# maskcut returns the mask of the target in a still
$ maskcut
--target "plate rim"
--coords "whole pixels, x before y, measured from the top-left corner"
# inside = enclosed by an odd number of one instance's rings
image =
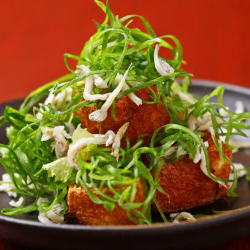
[[[41,222],[15,218],[8,216],[0,214],[0,223],[13,225],[23,227],[33,227],[45,230],[55,230],[59,231],[63,230],[67,231],[68,230],[76,232],[90,232],[101,233],[106,232],[110,233],[115,232],[127,233],[129,232],[133,233],[138,232],[149,233],[156,232],[158,233],[162,231],[165,233],[170,230],[174,227],[175,233],[176,230],[181,231],[185,231],[194,227],[197,228],[203,227],[205,225],[209,224],[210,226],[218,224],[226,220],[226,221],[230,220],[231,222],[236,221],[240,218],[244,217],[250,217],[250,205],[242,208],[224,212],[226,213],[216,214],[202,218],[196,221],[187,222],[185,221],[179,224],[165,223],[156,223],[151,225],[115,226],[94,226],[84,225],[62,224],[42,224]],[[225,91],[230,91],[246,95],[250,97],[250,88],[245,87],[211,80],[206,80],[197,78],[192,80],[192,85],[199,87],[204,87],[204,92],[206,88],[212,89],[222,85],[225,87]],[[1,103],[0,106],[5,105],[5,103],[10,103],[24,99],[20,98],[15,100],[10,100],[9,102]]]

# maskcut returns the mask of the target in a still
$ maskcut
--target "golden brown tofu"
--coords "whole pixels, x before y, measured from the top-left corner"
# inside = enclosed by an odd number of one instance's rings
[[[205,175],[200,168],[200,162],[196,164],[187,156],[175,163],[170,163],[166,162],[160,172],[158,179],[161,186],[168,195],[168,196],[157,191],[156,198],[163,212],[174,212],[188,209],[193,207],[200,206],[212,203],[216,200],[226,195],[228,188],[222,186]],[[215,145],[209,132],[206,132],[203,140],[209,143],[208,151],[210,162],[211,173],[218,177],[228,179],[231,172],[231,168],[229,163],[221,164],[218,150]],[[223,145],[223,150],[226,156],[231,160],[232,158],[232,151],[227,148],[226,145]],[[154,203],[153,210],[158,211]]]
[[[170,119],[166,111],[165,107],[160,103],[158,107],[156,104],[149,104],[143,103],[139,107],[126,96],[124,96],[116,101],[116,107],[115,111],[117,119],[117,121],[114,120],[111,114],[111,109],[108,110],[108,115],[106,119],[101,123],[101,133],[104,134],[110,129],[116,133],[118,130],[124,123],[129,122],[129,126],[125,134],[129,138],[131,146],[135,143],[138,137],[143,134],[153,134],[157,128],[169,123]],[[96,110],[96,106],[92,107],[83,107],[78,114],[81,117],[82,127],[87,129],[90,133],[98,133],[99,129],[99,123],[89,120],[89,114]],[[149,94],[151,93],[147,87],[137,92],[138,97],[145,101],[153,101]],[[157,86],[151,86],[155,93],[157,93]],[[124,140],[122,146],[124,149]]]
[[[117,203],[113,211],[109,211],[104,208],[103,205],[93,203],[84,189],[75,185],[76,184],[70,184],[68,191],[68,210],[65,216],[65,221],[70,224],[100,225],[131,225],[135,224],[127,217],[126,209],[121,208]],[[144,189],[142,183],[139,178],[136,183],[137,191],[135,198],[135,203],[140,203],[145,201]],[[108,188],[103,188],[103,192],[107,195],[111,196],[111,193]],[[124,186],[123,189],[127,189],[125,188],[129,186]],[[119,188],[117,186],[117,191]],[[99,195],[96,196],[100,197]]]

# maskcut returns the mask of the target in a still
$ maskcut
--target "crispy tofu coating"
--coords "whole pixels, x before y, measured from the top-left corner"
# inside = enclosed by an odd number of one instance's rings
[[[117,203],[113,211],[109,211],[104,208],[102,204],[95,204],[89,197],[85,190],[81,187],[76,186],[75,184],[70,184],[68,191],[68,210],[65,216],[65,221],[70,224],[100,225],[131,225],[135,224],[127,217],[127,211],[120,207]],[[135,198],[135,202],[141,203],[145,201],[145,197],[144,190],[142,183],[139,178],[136,183],[137,191]],[[103,192],[107,195],[111,196],[111,193],[108,188],[103,188]],[[123,189],[125,189],[129,186],[124,186]],[[117,190],[121,187],[117,187],[116,190]],[[100,197],[99,195],[96,196]]]
[[[205,175],[200,168],[200,162],[196,164],[186,156],[180,161],[173,163],[166,162],[160,172],[158,180],[160,185],[168,195],[163,194],[157,191],[156,198],[163,212],[174,212],[189,209],[197,206],[201,206],[212,203],[216,200],[226,195],[228,188],[222,186]],[[220,158],[218,150],[215,145],[209,132],[205,132],[204,141],[208,141],[209,144],[208,151],[209,156],[211,173],[218,177],[228,179],[231,172],[231,168],[229,163],[224,164],[220,162]],[[225,144],[223,144],[223,150],[226,156],[231,160],[232,158],[232,151],[227,148]],[[158,211],[154,203],[153,210]]]
[[[108,111],[108,115],[106,119],[101,123],[101,133],[104,134],[110,129],[116,133],[118,130],[124,123],[129,122],[129,126],[125,134],[129,139],[131,145],[135,144],[138,137],[143,134],[153,134],[156,129],[170,122],[170,119],[166,111],[165,107],[160,103],[158,107],[156,104],[149,104],[143,103],[142,105],[138,106],[133,102],[126,96],[124,96],[116,101],[116,106],[115,113],[117,118],[116,122],[113,118],[111,114],[111,107]],[[82,127],[87,129],[90,133],[98,133],[99,129],[99,123],[89,120],[89,114],[96,110],[97,106],[92,107],[84,107],[80,110],[79,115],[81,117]],[[147,87],[137,92],[138,97],[145,101],[152,101],[152,99],[149,94],[150,94],[150,90]],[[157,86],[152,86],[153,91],[157,94]],[[124,148],[124,143],[122,145]]]

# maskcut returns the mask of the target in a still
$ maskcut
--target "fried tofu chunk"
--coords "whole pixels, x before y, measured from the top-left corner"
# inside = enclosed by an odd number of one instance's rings
[[[65,216],[65,221],[70,224],[100,225],[131,225],[135,224],[127,217],[127,211],[116,204],[113,211],[109,211],[104,208],[102,204],[95,204],[89,197],[85,190],[81,187],[74,185],[76,184],[70,184],[68,191],[68,210]],[[145,201],[145,197],[144,190],[142,183],[139,178],[136,183],[137,191],[135,198],[135,203],[140,203]],[[102,191],[107,195],[111,196],[111,193],[109,189],[105,187]],[[123,189],[125,189],[129,186],[124,186]],[[121,187],[117,187],[116,190],[117,190]],[[96,196],[100,197],[97,193]],[[140,210],[140,208],[137,209]]]
[[[115,112],[117,120],[114,120],[111,114],[111,107],[108,111],[108,115],[106,119],[100,124],[101,128],[101,133],[104,134],[110,129],[116,133],[118,130],[124,123],[129,122],[129,126],[125,134],[129,139],[132,146],[136,141],[139,136],[145,134],[153,134],[157,128],[169,123],[170,119],[165,108],[162,104],[156,105],[158,104],[149,104],[143,103],[139,107],[126,96],[124,96],[116,101],[116,105]],[[96,110],[97,106],[91,107],[83,107],[80,111],[78,115],[81,117],[82,127],[87,129],[90,133],[98,133],[99,129],[99,123],[94,121],[89,120],[89,115]],[[152,99],[150,96],[151,91],[147,88],[142,89],[137,92],[138,97],[147,102],[152,101]],[[152,86],[153,91],[157,94],[157,86]],[[124,148],[124,143],[122,145]]]
[[[197,206],[201,206],[212,203],[216,200],[226,195],[228,188],[225,187],[212,180],[203,173],[200,168],[200,162],[196,164],[186,156],[180,161],[173,163],[166,162],[160,172],[158,179],[160,185],[168,195],[157,192],[156,197],[159,204],[163,212],[173,212],[190,209]],[[228,179],[231,172],[231,168],[229,163],[221,163],[218,149],[216,147],[209,132],[205,132],[204,141],[208,141],[209,147],[207,148],[209,156],[211,173],[218,177]],[[225,144],[223,144],[223,150],[226,156],[231,160],[232,158],[232,151],[227,148]],[[152,210],[157,211],[155,203]]]

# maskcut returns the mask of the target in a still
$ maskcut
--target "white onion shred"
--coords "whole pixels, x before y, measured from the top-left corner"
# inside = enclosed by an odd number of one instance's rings
[[[198,129],[196,130],[199,131],[205,131],[209,129],[209,127],[210,129],[212,125],[212,121],[209,121],[204,124],[200,125]]]
[[[105,89],[108,88],[107,82],[102,79],[99,75],[93,75],[94,79],[94,83],[97,87]]]
[[[160,158],[166,158],[166,159],[170,157],[175,151],[176,153],[176,158],[180,158],[179,157],[187,154],[187,151],[180,145],[178,146],[173,146],[166,150],[164,154],[161,156],[156,157],[154,161],[154,164],[158,164],[157,163]]]
[[[48,212],[39,212],[38,218],[41,223],[46,224],[51,224],[56,223],[60,224],[64,222],[64,215],[63,215],[59,213],[63,210],[63,206],[62,205],[58,203],[59,204],[55,204]]]
[[[247,173],[247,171],[243,169],[245,168],[243,164],[239,163],[233,163],[237,173],[237,177],[240,178],[246,175]]]
[[[236,147],[238,147],[234,149],[233,152],[234,153],[238,152],[239,149],[244,148],[250,148],[250,142],[242,141],[236,141],[231,138],[230,137],[229,143],[231,146]],[[226,136],[220,136],[220,141],[221,141],[225,143]],[[227,133],[227,129],[222,127],[223,128],[221,128],[224,133]],[[209,129],[209,130],[211,134],[211,130],[212,128]],[[215,135],[214,133],[213,135]]]
[[[138,106],[142,104],[142,100],[133,93],[131,93],[127,95],[128,97],[129,98]],[[116,80],[118,84],[121,82],[123,75],[118,73],[115,80]],[[122,91],[128,90],[129,88],[129,87],[126,82],[125,82],[122,88]]]
[[[120,128],[115,136],[114,142],[112,146],[113,149],[112,154],[113,155],[117,158],[117,162],[119,158],[119,148],[121,144],[121,140],[125,133],[129,125],[129,122],[128,122],[126,123]]]
[[[196,127],[196,121],[197,119],[192,115],[191,114],[187,122],[188,127],[191,131],[195,131],[194,130]]]
[[[106,145],[107,147],[111,145],[115,140],[115,133],[113,131],[109,130],[108,132],[107,130],[106,136],[105,134],[104,138],[107,138],[106,143]]]
[[[191,115],[190,116],[187,122],[188,128],[193,131],[197,128],[197,131],[203,131],[207,130],[212,126],[212,122],[210,118],[206,117],[204,117],[204,119],[193,117],[195,116]]]
[[[244,112],[244,105],[242,101],[236,101],[235,104],[236,108],[235,113],[240,114]]]
[[[35,186],[29,176],[27,176],[27,183],[29,183],[28,186],[29,188],[33,189],[37,188],[38,189],[40,190],[41,188],[39,186],[35,187]],[[25,184],[26,184],[24,180],[22,178],[22,183]],[[44,185],[43,187],[45,187]]]
[[[67,153],[69,143],[68,142],[65,138],[71,138],[71,136],[65,132],[64,127],[65,126],[56,126],[55,128],[43,127],[42,126],[41,130],[43,134],[41,141],[46,141],[52,138],[56,141],[52,145],[53,148],[55,145],[55,151],[57,158],[60,158],[66,155]]]
[[[212,139],[215,137],[215,132],[213,128],[214,127],[209,127],[208,130],[210,132]]]
[[[92,95],[93,86],[94,78],[92,75],[87,77],[86,76],[85,85],[83,96],[85,100],[93,101],[98,100],[106,100],[110,94],[111,93],[101,94],[96,94]],[[89,68],[88,67],[84,65],[79,65],[81,66],[77,66],[79,70],[76,70],[76,72],[79,76],[90,73],[91,72]],[[98,83],[100,83],[100,81],[101,77],[96,76],[97,78]]]
[[[238,147],[233,150],[233,153],[235,153],[239,151],[239,149],[244,148],[250,148],[250,142],[242,141],[235,141],[234,139],[230,138],[229,143],[231,146],[236,147]],[[220,136],[220,140],[225,143],[226,136]],[[222,131],[225,133],[227,133],[227,129],[226,128],[222,128]]]
[[[52,104],[52,108],[53,107],[58,110],[58,109],[62,108],[62,105],[65,100],[67,104],[71,102],[72,98],[72,89],[71,87],[67,87],[67,88],[63,90],[54,97],[54,99],[51,104]],[[45,100],[45,103],[46,104],[49,104],[47,103],[46,102]]]
[[[122,89],[125,82],[125,80],[128,74],[129,70],[131,66],[132,65],[130,65],[123,77],[122,79],[114,91],[110,94],[108,98],[101,108],[93,112],[89,115],[89,119],[92,121],[102,122],[103,121],[107,118],[107,114],[108,110],[112,104],[116,97]]]
[[[229,173],[229,178],[227,179],[232,180],[234,180],[234,175],[233,168],[231,165],[231,169],[230,167],[231,171],[230,175]],[[228,189],[230,189],[232,187],[233,183],[234,182],[229,182],[228,185]],[[238,176],[237,175],[237,177],[238,177]]]
[[[172,90],[173,94],[177,95],[179,96],[181,100],[186,101],[191,104],[194,104],[195,103],[193,99],[187,94],[183,92],[178,90],[179,91],[177,91],[173,89]]]
[[[128,81],[129,79],[129,84],[133,87],[135,87],[140,85],[143,83],[136,81],[136,79],[132,76],[127,77]]]
[[[40,197],[39,197],[37,201],[37,203],[38,207],[41,203],[48,203],[49,204],[50,203],[48,198]]]
[[[177,149],[176,156],[178,159],[181,155],[182,156],[187,154],[187,151],[182,147],[184,146],[179,145]]]
[[[179,222],[184,219],[188,221],[196,221],[196,220],[190,213],[184,212],[180,212],[182,213],[177,214],[179,213],[174,213],[170,214],[171,219],[172,218],[175,218],[173,222],[175,224],[181,223]]]
[[[197,164],[200,160],[201,161],[200,166],[201,169],[204,174],[210,178],[210,176],[208,174],[206,166],[206,160],[203,148],[202,148],[200,144],[197,148],[197,153],[193,161],[193,162]],[[228,186],[224,183],[226,182],[217,181],[216,182],[225,187],[228,188]],[[208,147],[208,142],[204,142],[206,147]],[[211,173],[212,176],[215,177],[216,177],[216,176]]]
[[[2,176],[2,181],[5,182],[11,182],[9,183],[5,183],[0,185],[0,191],[4,191],[8,193],[7,194],[11,197],[17,198],[15,197],[17,197],[17,193],[13,192],[8,192],[9,190],[16,189],[16,188],[10,175],[6,173],[5,172]]]
[[[115,134],[114,132],[110,130],[104,135],[94,135],[95,137],[82,138],[78,140],[73,144],[70,144],[68,152],[68,162],[70,165],[70,166],[76,168],[74,169],[78,169],[78,153],[90,144],[100,145],[105,144],[108,146],[112,144],[114,140],[115,136]]]
[[[174,146],[170,147],[170,148],[166,150],[164,154],[155,158],[154,163],[154,164],[158,164],[157,163],[160,158],[167,158],[169,157],[177,150],[178,146]]]
[[[215,137],[215,132],[212,126],[211,115],[212,114],[208,112],[204,114],[202,118],[199,117],[197,118],[192,115],[190,115],[189,119],[187,122],[188,128],[193,131],[197,128],[197,131],[204,131],[208,130],[213,138]],[[199,163],[197,162],[201,161],[200,167],[204,174],[208,176],[204,152],[201,146],[198,146],[197,151],[197,153],[194,159],[194,163]],[[241,142],[235,141],[232,139],[230,139],[229,144],[232,146],[236,146],[237,148],[233,150],[233,153],[237,152],[239,148],[249,148],[250,147],[250,143],[248,142]],[[238,101],[234,104],[236,105],[236,109],[235,113],[243,113],[244,111],[244,106],[242,102]],[[179,97],[183,100],[185,100],[191,103],[191,99],[189,100],[187,95],[185,96],[176,91],[176,92],[173,91],[174,93],[179,95]],[[221,108],[219,111],[220,115],[225,117],[229,114],[225,111],[230,109],[226,106],[225,108],[227,109],[225,110]],[[218,183],[227,188],[231,186],[232,182],[227,184],[223,182],[217,181]],[[238,178],[245,175],[246,171],[241,170],[243,171],[237,171],[237,174]],[[219,141],[220,143],[225,142],[226,136],[220,136]],[[224,133],[227,133],[227,129],[225,128],[227,124],[224,124],[221,128]],[[240,164],[234,164],[236,169],[237,169],[245,167]],[[218,123],[224,123],[224,122],[220,117],[216,117]],[[233,179],[233,173],[231,173],[229,179]],[[221,160],[219,164],[224,164]],[[213,174],[211,175],[215,177]]]
[[[197,118],[192,115],[190,115],[189,119],[187,122],[189,129],[193,131],[193,130],[197,128],[197,131],[203,131],[208,130],[211,126],[212,128],[211,113],[208,112],[204,114],[202,118],[199,117]],[[219,112],[221,116],[227,116],[228,114],[224,109],[220,109]],[[224,123],[224,122],[220,117],[216,117],[217,122],[220,123]],[[221,128],[224,129],[223,126],[226,126],[226,124],[225,124],[221,126],[223,127]],[[223,141],[224,136],[220,139]],[[230,110],[228,109],[230,108],[226,107],[227,110]]]
[[[22,206],[22,204],[24,200],[25,199],[21,196],[18,201],[12,200],[9,202],[9,206],[10,205],[13,207],[17,207],[15,208]]]
[[[69,131],[69,133],[72,137],[74,131],[75,131],[76,128],[75,127],[73,123],[66,123],[68,122],[65,123]]]
[[[162,76],[164,76],[174,73],[174,69],[165,61],[161,59],[160,60],[158,54],[160,46],[159,44],[156,44],[154,53],[154,57],[155,67],[158,73]],[[175,80],[175,77],[170,78],[173,80]]]
[[[64,102],[66,106],[68,104],[72,101],[72,91],[73,91],[71,87],[67,87],[67,88],[63,90],[59,93],[56,95],[53,94],[54,89],[51,89],[51,90],[47,98],[44,103],[46,105],[51,104],[52,108],[53,108],[57,110],[63,108],[62,105]],[[43,118],[43,114],[39,112],[36,115],[37,119],[40,120]],[[49,110],[48,106],[47,108],[46,106],[46,110]],[[43,110],[41,109],[40,109],[41,111]]]
[[[102,77],[96,74],[94,76],[93,74],[94,82],[94,83],[97,87],[102,88],[108,88],[107,82],[102,79]],[[79,77],[83,77],[84,75],[89,73],[90,72],[89,68],[84,65],[77,66],[78,70],[75,71],[75,72]]]
[[[46,214],[46,213],[39,212],[38,219],[41,223],[46,224],[53,224],[53,222],[49,219],[48,218]]]

